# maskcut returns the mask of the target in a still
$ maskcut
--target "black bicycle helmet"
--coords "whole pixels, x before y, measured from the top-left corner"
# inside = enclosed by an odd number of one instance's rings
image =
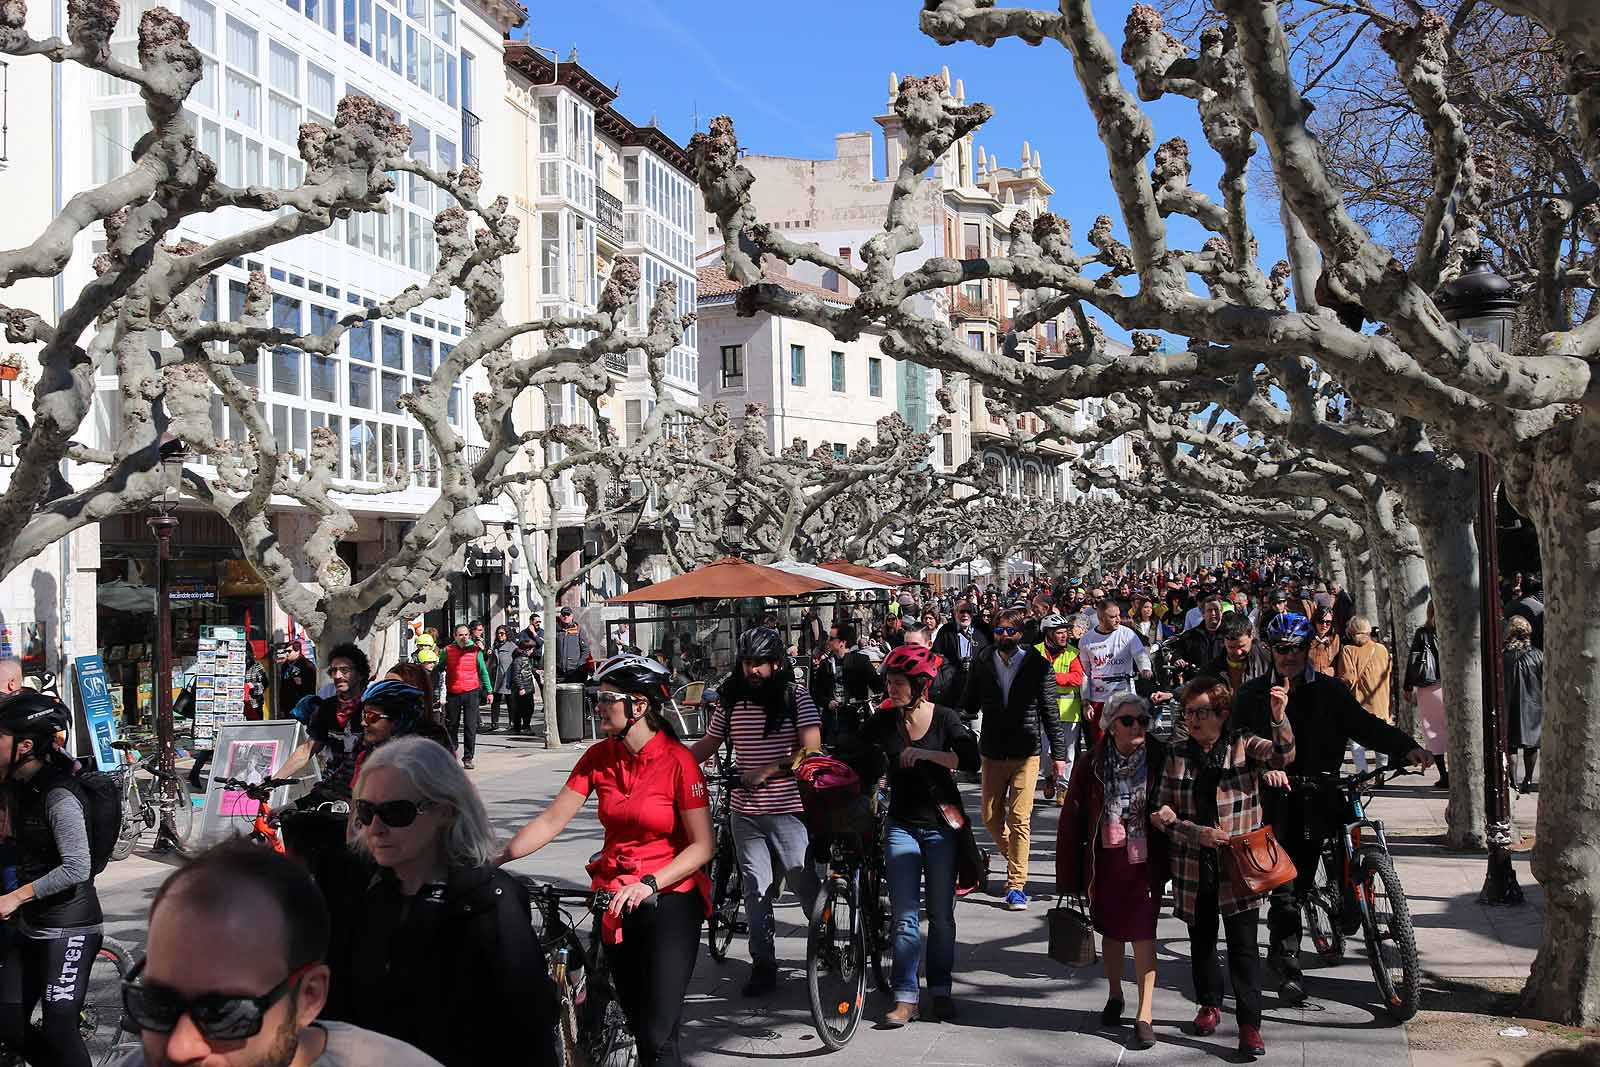
[[[598,667],[593,677],[595,684],[609,684],[623,692],[645,695],[655,703],[664,703],[671,698],[671,675],[668,669],[655,660],[636,654],[624,653],[608,658]]]
[[[740,635],[738,643],[738,657],[741,661],[750,660],[766,660],[781,663],[786,657],[786,648],[782,637],[775,629],[768,627],[758,627],[744,632]]]
[[[57,733],[68,728],[71,714],[61,701],[47,694],[24,688],[0,703],[0,731],[19,738],[47,738],[52,741]]]
[[[385,679],[370,683],[362,693],[361,702],[364,707],[370,706],[378,709],[388,716],[396,734],[408,733],[414,730],[421,717],[423,693],[414,687],[398,680]]]

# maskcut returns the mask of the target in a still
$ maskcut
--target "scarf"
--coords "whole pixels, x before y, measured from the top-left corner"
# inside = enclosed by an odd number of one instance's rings
[[[336,721],[341,728],[346,727],[354,716],[361,710],[361,698],[358,691],[353,696],[339,700],[336,707]]]
[[[1109,740],[1106,745],[1104,816],[1107,821],[1120,821],[1125,825],[1128,844],[1139,842],[1141,851],[1146,832],[1146,806],[1148,786],[1148,763],[1146,747],[1142,744],[1131,755],[1123,756]],[[1124,794],[1129,797],[1128,809],[1123,811],[1121,799]]]

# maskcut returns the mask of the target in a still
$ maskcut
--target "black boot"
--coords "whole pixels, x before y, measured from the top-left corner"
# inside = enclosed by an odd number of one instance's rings
[[[1446,756],[1443,754],[1435,754],[1434,761],[1439,773],[1439,779],[1435,784],[1435,788],[1445,790],[1449,789],[1449,779],[1446,761]]]

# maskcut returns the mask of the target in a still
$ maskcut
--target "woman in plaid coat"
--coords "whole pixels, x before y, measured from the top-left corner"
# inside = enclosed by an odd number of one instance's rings
[[[1190,927],[1192,979],[1200,1008],[1193,1027],[1200,1037],[1216,1032],[1224,988],[1216,951],[1219,922],[1224,931],[1239,1024],[1239,1051],[1250,1056],[1265,1055],[1261,1031],[1260,956],[1258,942],[1259,905],[1266,895],[1238,897],[1225,868],[1224,850],[1229,837],[1257,830],[1265,823],[1258,793],[1262,784],[1288,785],[1281,769],[1294,758],[1294,740],[1286,715],[1288,693],[1283,687],[1272,689],[1270,715],[1272,738],[1263,738],[1228,725],[1232,692],[1222,679],[1203,675],[1187,684],[1180,697],[1188,737],[1172,744],[1162,782],[1161,806],[1150,821],[1172,838],[1171,867],[1176,915]]]

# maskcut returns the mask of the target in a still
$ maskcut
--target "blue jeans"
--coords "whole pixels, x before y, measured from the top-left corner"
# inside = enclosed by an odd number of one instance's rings
[[[926,904],[929,920],[926,975],[930,995],[951,994],[956,932],[954,916],[957,857],[956,832],[944,827],[929,828],[906,826],[891,819],[886,832],[887,875],[894,918],[892,929],[893,964],[891,982],[897,1002],[915,1003],[919,1000],[918,970],[923,948],[919,912],[924,899],[924,875],[926,883]]]

